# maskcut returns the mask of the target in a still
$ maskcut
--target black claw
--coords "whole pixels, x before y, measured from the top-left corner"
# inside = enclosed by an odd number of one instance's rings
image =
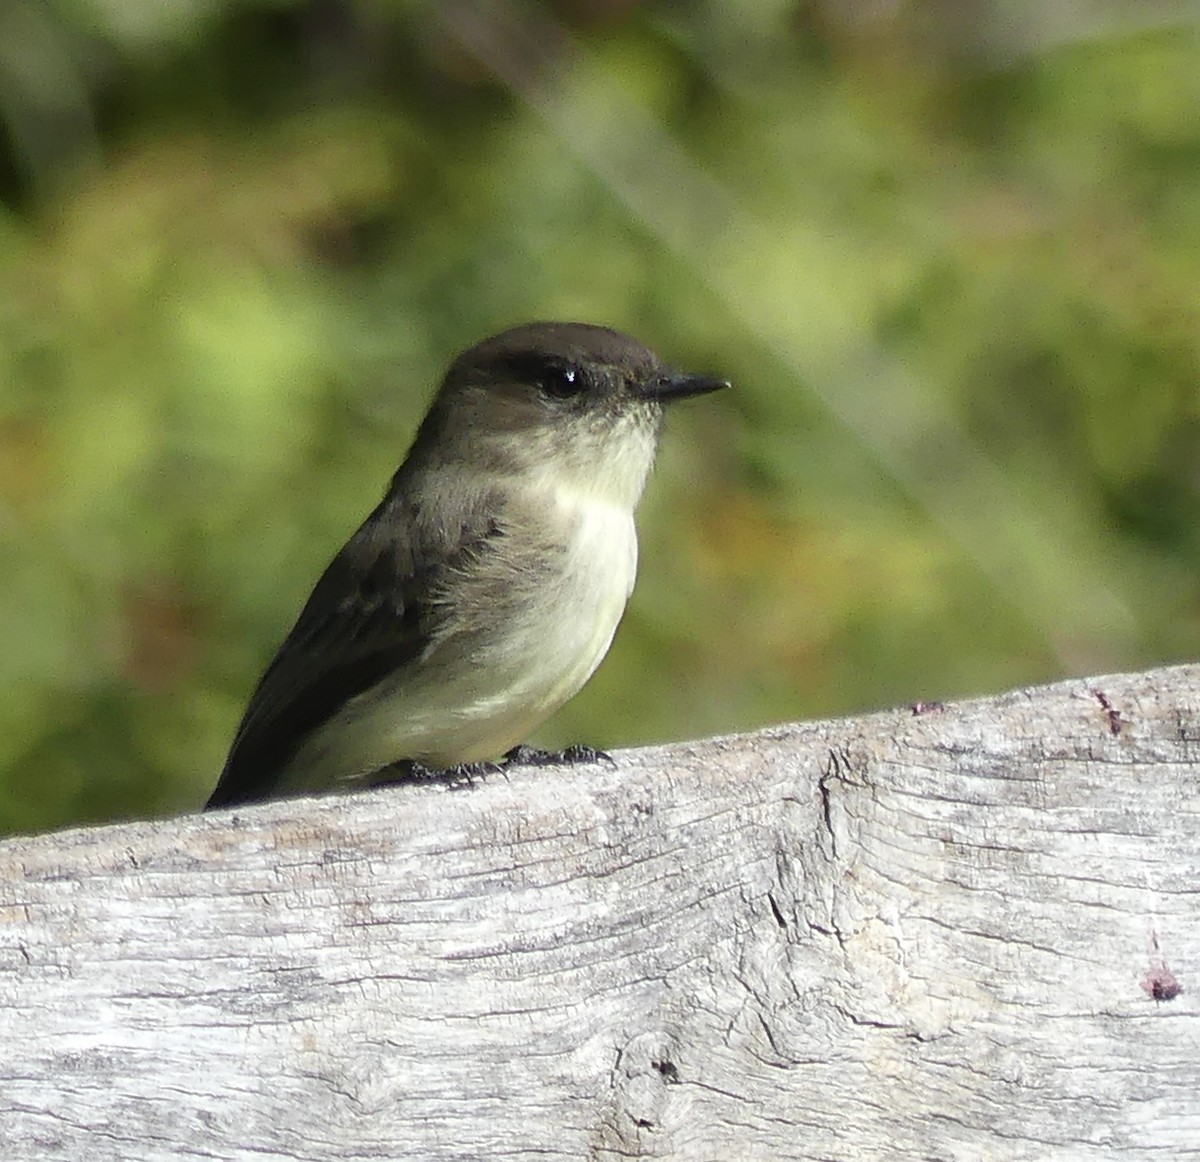
[[[525,744],[518,744],[505,753],[503,757],[503,765],[529,765],[533,766],[546,765],[555,761],[554,753],[541,749],[532,747]]]
[[[368,785],[372,787],[389,786],[425,782],[436,782],[453,789],[473,786],[476,780],[499,771],[500,767],[496,763],[480,762],[460,764],[445,768],[432,768],[414,760],[401,760],[375,773]]]
[[[574,744],[560,751],[553,752],[521,744],[513,748],[504,755],[504,765],[548,766],[553,765],[576,765],[600,762],[606,762],[616,765],[607,753],[582,744]]]
[[[436,777],[451,789],[459,789],[473,786],[476,780],[481,779],[500,770],[497,764],[489,762],[475,762],[458,765],[436,773]]]
[[[615,767],[615,762],[608,753],[584,744],[573,744],[561,752],[562,759],[573,764],[584,764],[604,762]]]

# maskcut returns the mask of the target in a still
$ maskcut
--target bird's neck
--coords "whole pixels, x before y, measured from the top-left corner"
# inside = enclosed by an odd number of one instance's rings
[[[657,444],[657,426],[631,423],[622,430],[607,431],[596,439],[558,438],[516,440],[477,433],[468,449],[456,448],[450,456],[443,444],[415,448],[393,483],[394,492],[401,477],[419,475],[442,482],[431,487],[457,494],[475,493],[495,486],[533,498],[545,498],[556,503],[599,505],[632,513],[640,499],[654,461]],[[432,447],[433,455],[424,454]]]
[[[553,447],[540,447],[534,442],[523,447],[519,459],[513,466],[512,482],[525,489],[587,504],[599,504],[632,512],[639,502],[654,461],[657,445],[657,426],[638,422],[632,418],[617,428],[605,431],[594,440],[578,438],[564,441]]]

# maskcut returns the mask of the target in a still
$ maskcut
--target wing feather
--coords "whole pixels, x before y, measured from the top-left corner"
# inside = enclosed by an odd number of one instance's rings
[[[423,527],[416,513],[398,513],[395,502],[385,499],[331,562],[258,684],[238,728],[226,764],[205,809],[229,806],[271,797],[285,767],[309,735],[348,701],[420,655],[444,614],[442,605],[430,600],[446,574],[482,551],[501,533],[495,497],[483,497],[456,522]],[[419,552],[414,553],[414,538],[419,538]]]

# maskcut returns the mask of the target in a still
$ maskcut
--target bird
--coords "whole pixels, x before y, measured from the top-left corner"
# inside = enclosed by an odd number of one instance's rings
[[[253,691],[206,809],[474,771],[505,761],[569,761],[596,755],[586,747],[546,753],[524,745],[529,733],[582,687],[607,653],[634,585],[638,552],[634,514],[654,461],[666,405],[729,387],[724,378],[675,372],[639,341],[612,329],[586,323],[542,322],[517,326],[482,341],[454,358],[383,498],[329,564]]]

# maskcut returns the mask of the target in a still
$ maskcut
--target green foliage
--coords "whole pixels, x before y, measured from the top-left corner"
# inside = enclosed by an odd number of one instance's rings
[[[1196,655],[1200,642],[1199,334],[1200,280],[1200,43],[1191,25],[1097,33],[1083,4],[1074,28],[1013,27],[1009,5],[989,0],[934,23],[925,7],[819,3],[382,6],[365,0],[136,4],[10,0],[0,13],[0,728],[0,830],[194,809],[213,785],[242,704],[321,568],[385,487],[447,359],[488,332],[531,318],[574,318],[624,327],[684,366],[730,375],[737,391],[677,410],[643,514],[643,577],[610,659],[540,740],[614,745],[707,733]]]

